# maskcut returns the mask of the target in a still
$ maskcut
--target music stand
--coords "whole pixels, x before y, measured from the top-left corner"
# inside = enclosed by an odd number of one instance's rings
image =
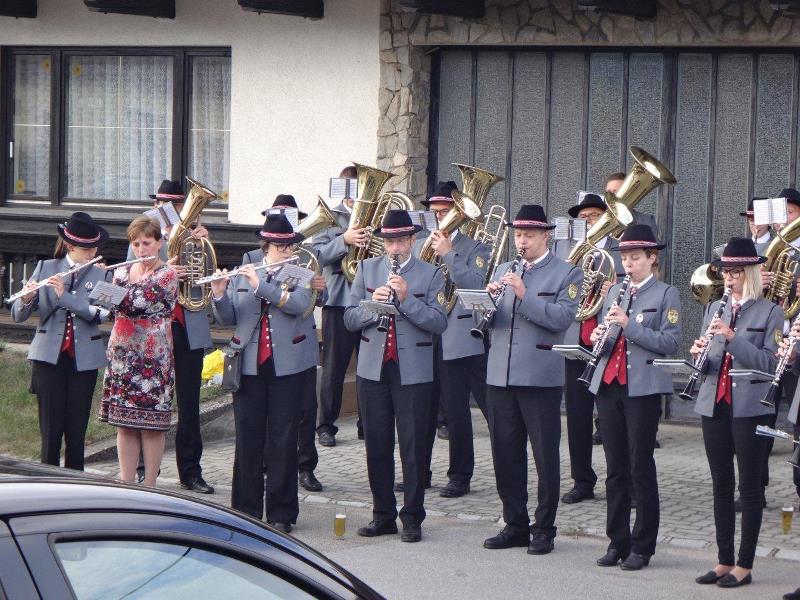
[[[556,352],[563,356],[564,358],[572,360],[580,360],[586,362],[590,362],[594,357],[591,351],[579,345],[552,345],[552,351]]]

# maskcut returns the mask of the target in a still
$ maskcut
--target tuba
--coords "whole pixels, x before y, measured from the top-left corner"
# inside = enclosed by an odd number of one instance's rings
[[[470,199],[481,211],[492,187],[498,182],[503,180],[503,177],[494,174],[486,170],[473,166],[457,163],[453,163],[459,170],[461,174],[463,184],[461,193]],[[463,225],[461,232],[468,237],[475,239],[476,233],[479,225],[478,221],[470,220]]]
[[[185,177],[190,187],[180,215],[180,223],[176,224],[169,239],[167,251],[168,259],[176,259],[175,263],[186,267],[186,276],[179,281],[177,301],[188,311],[198,311],[204,308],[209,301],[212,292],[210,283],[197,285],[196,280],[213,274],[216,270],[216,256],[212,244],[205,238],[193,238],[191,227],[197,220],[205,207],[213,200],[219,197],[216,193],[191,178]]]
[[[706,263],[696,268],[690,279],[690,284],[691,292],[695,300],[704,305],[707,305],[721,298],[724,290],[724,282],[718,270],[709,263]]]
[[[764,298],[783,307],[785,319],[793,319],[800,311],[800,295],[796,294],[792,295],[796,273],[800,264],[796,257],[797,250],[792,246],[792,242],[800,238],[800,218],[775,231],[775,237],[771,242],[764,253],[768,260],[763,264],[763,268],[774,273],[774,279],[772,285],[765,291]]]
[[[337,220],[325,203],[321,197],[318,197],[318,203],[316,208],[300,223],[297,231],[307,239],[312,237],[320,232],[337,225]],[[313,271],[318,275],[322,273],[316,255],[311,251],[299,245],[293,254],[297,259],[297,265]],[[303,314],[304,318],[310,315],[316,304],[319,293],[312,289],[311,300],[309,306]]]
[[[449,236],[463,224],[468,222],[479,221],[482,215],[481,209],[469,198],[462,194],[457,190],[453,190],[452,195],[454,203],[451,209],[438,225],[438,230]],[[457,298],[455,294],[456,287],[451,278],[446,266],[436,254],[433,248],[430,235],[422,245],[419,256],[420,260],[439,266],[442,270],[445,277],[445,295],[447,311],[450,312],[454,306]]]
[[[491,248],[484,285],[488,285],[491,280],[495,270],[502,260],[506,248],[508,237],[508,229],[505,224],[506,210],[502,205],[493,205],[476,231],[474,239],[477,241],[485,244]]]
[[[372,225],[378,208],[378,203],[377,199],[383,186],[393,175],[392,173],[363,165],[354,163],[357,169],[358,189],[360,197],[354,201],[348,227],[352,229],[364,228]],[[341,260],[342,271],[347,280],[352,283],[355,277],[357,266],[360,261],[369,257],[370,247],[363,248],[354,246],[349,248],[347,253]]]
[[[613,258],[608,251],[596,247],[597,243],[607,236],[617,236],[632,222],[633,218],[627,206],[615,198],[614,194],[605,193],[607,208],[603,215],[588,231],[585,240],[575,246],[566,260],[576,266],[580,265],[583,272],[583,281],[579,306],[575,319],[579,321],[584,321],[596,315],[601,308],[604,300],[600,292],[605,281],[615,282],[617,276]]]
[[[639,147],[631,146],[630,152],[636,162],[624,180],[620,188],[616,193],[617,200],[623,204],[629,209],[635,208],[639,201],[657,187],[663,184],[674,184],[678,182],[669,169],[654,157]]]
[[[393,191],[383,193],[376,203],[376,208],[374,213],[372,222],[369,226],[370,233],[382,225],[388,210],[394,209],[410,211],[414,211],[414,203],[407,195],[401,192]],[[371,236],[366,250],[366,254],[365,258],[371,258],[383,255],[385,250],[383,241],[380,237]]]

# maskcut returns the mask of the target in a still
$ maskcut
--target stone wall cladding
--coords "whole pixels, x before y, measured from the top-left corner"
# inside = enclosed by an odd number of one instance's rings
[[[427,173],[430,101],[431,61],[426,52],[436,45],[622,46],[638,47],[769,46],[787,47],[800,45],[800,17],[773,11],[768,0],[659,0],[657,18],[653,20],[638,20],[628,16],[575,10],[575,0],[486,0],[486,17],[480,21],[434,15],[419,15],[397,9],[390,0],[381,0],[380,41],[381,82],[378,133],[378,167],[392,171],[404,178],[396,188],[408,194],[416,201],[423,199],[427,190]]]

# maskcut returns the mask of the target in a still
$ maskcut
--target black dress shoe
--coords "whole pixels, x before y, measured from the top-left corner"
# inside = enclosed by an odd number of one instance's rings
[[[505,549],[513,547],[523,547],[528,546],[530,537],[527,531],[522,532],[514,531],[510,527],[506,526],[503,530],[496,535],[485,540],[483,544],[484,548],[491,549]]]
[[[630,553],[620,566],[622,570],[640,570],[644,567],[649,565],[650,556],[647,556],[635,553]]]
[[[562,502],[569,504],[578,503],[584,500],[594,499],[594,495],[593,491],[582,491],[577,488],[573,488],[566,493],[561,498]]]
[[[446,498],[454,498],[464,496],[470,492],[470,486],[469,482],[464,482],[450,479],[447,484],[447,485],[440,490],[439,495]]]
[[[626,559],[629,553],[624,553],[614,548],[609,548],[604,556],[596,560],[597,566],[606,567],[615,566]]]
[[[291,523],[281,522],[268,522],[272,527],[282,532],[287,534],[291,532],[292,528]]]
[[[394,520],[381,522],[373,520],[367,526],[359,528],[357,532],[358,535],[364,537],[375,537],[383,535],[394,534],[398,533],[397,523]]]
[[[145,476],[143,471],[138,471],[137,469],[137,474],[136,479],[138,484],[142,484],[144,482]]]
[[[318,437],[320,445],[326,447],[336,447],[336,441],[335,436],[333,433],[326,431],[320,432]]]
[[[440,425],[437,429],[437,437],[442,440],[449,440],[449,430],[447,425]]]
[[[715,571],[711,570],[703,575],[696,577],[695,582],[699,584],[704,584],[704,585],[717,583],[717,582],[723,575],[718,575]]]
[[[752,577],[749,573],[739,581],[732,573],[728,573],[720,578],[717,582],[717,586],[724,588],[733,588],[742,586],[752,583]]]
[[[554,543],[553,538],[543,533],[536,533],[531,536],[532,537],[528,546],[527,554],[536,555],[542,555],[550,553],[554,548]]]
[[[800,600],[800,588],[798,588],[793,592],[789,592],[783,595],[783,599],[786,600]]]
[[[196,477],[184,482],[180,483],[181,488],[205,494],[213,494],[215,490],[201,477]]]
[[[298,480],[301,487],[308,491],[315,492],[322,491],[323,487],[320,481],[314,475],[313,471],[300,471]]]
[[[403,530],[401,534],[401,542],[407,542],[412,543],[421,541],[421,527],[418,525],[404,525]]]

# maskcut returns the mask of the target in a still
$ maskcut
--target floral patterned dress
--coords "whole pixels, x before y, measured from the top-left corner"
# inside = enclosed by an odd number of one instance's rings
[[[174,379],[173,343],[171,335],[171,314],[177,298],[177,277],[175,271],[165,263],[133,284],[129,282],[130,266],[115,269],[113,280],[114,285],[128,288],[128,293],[118,307],[107,351],[109,363],[104,376],[103,395],[98,418],[113,425],[139,429],[168,430],[171,420]]]

